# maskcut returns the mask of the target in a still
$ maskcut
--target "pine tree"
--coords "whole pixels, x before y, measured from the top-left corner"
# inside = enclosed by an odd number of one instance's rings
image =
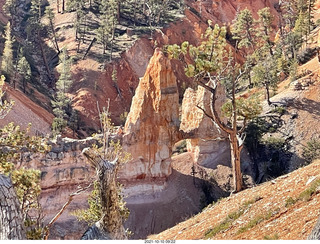
[[[35,18],[38,21],[36,22],[40,22],[42,15],[41,8],[42,4],[42,0],[31,0],[31,13]]]
[[[307,37],[309,29],[307,16],[307,12],[303,12],[302,9],[299,13],[299,15],[295,23],[295,25],[293,29],[293,32],[296,34],[298,42],[299,47],[301,46],[304,41],[304,37],[307,42]]]
[[[71,75],[71,67],[72,61],[68,56],[68,54],[66,48],[63,48],[61,55],[61,66],[59,79],[56,84],[56,88],[64,93],[66,93],[71,86],[73,81]]]
[[[188,77],[193,77],[194,81],[212,94],[210,105],[210,111],[206,111],[204,108],[198,107],[207,116],[224,132],[227,134],[230,144],[231,162],[233,171],[234,191],[241,191],[243,186],[242,179],[240,156],[245,137],[244,130],[246,128],[247,122],[259,113],[261,108],[257,100],[253,99],[236,99],[236,93],[237,85],[242,77],[245,73],[241,65],[236,63],[231,54],[226,51],[226,28],[216,25],[214,28],[210,27],[207,30],[200,45],[195,47],[186,42],[182,43],[181,46],[175,45],[168,46],[168,51],[170,56],[177,59],[181,55],[189,55],[192,59],[192,63],[187,65],[185,70]],[[224,111],[229,120],[227,124],[223,122],[222,118],[218,113],[218,109],[215,103],[217,98],[216,93],[217,87],[224,84],[231,100],[224,105]],[[242,121],[241,129],[239,124]]]
[[[251,49],[251,54],[255,48],[255,22],[252,15],[252,12],[246,8],[238,13],[233,24],[232,29],[233,38],[238,41],[238,48],[243,48],[243,47]]]
[[[235,19],[232,27],[232,31],[233,39],[235,39],[237,43],[236,45],[236,49],[243,49],[245,53],[246,64],[247,70],[246,68],[247,73],[246,75],[248,78],[249,84],[249,88],[252,88],[251,71],[252,68],[255,64],[255,60],[253,56],[256,48],[256,23],[253,18],[251,11],[246,8],[238,13]]]
[[[98,29],[97,28],[95,32],[97,39],[97,41],[102,45],[103,49],[103,53],[104,55],[106,51],[108,46],[109,40],[110,37],[109,37],[111,30],[109,25],[107,21],[105,20],[104,19]]]
[[[50,31],[49,30],[51,37],[52,35],[53,41],[53,42],[58,53],[60,52],[60,51],[57,39],[58,37],[56,31],[55,32],[54,14],[53,10],[49,7],[51,6],[47,6],[45,10],[45,14],[48,19],[49,23]]]
[[[110,48],[110,62],[112,59],[113,52],[115,33],[116,25],[117,25],[119,18],[118,13],[119,15],[119,1],[117,0],[102,0],[100,6],[100,11],[104,17],[104,20],[102,21],[103,25],[101,26],[103,29],[105,37],[104,41],[108,40]]]
[[[5,42],[2,59],[1,69],[5,75],[6,75],[8,76],[9,78],[13,71],[13,50],[12,48],[13,42],[11,34],[11,25],[9,21],[7,25],[6,24],[5,35]]]
[[[26,82],[30,80],[31,76],[31,68],[26,58],[24,57],[23,57],[18,61],[17,70],[19,74],[20,74],[22,78],[23,90],[24,94],[26,91]]]
[[[268,105],[271,105],[270,96],[270,90],[272,89],[275,91],[280,80],[279,75],[278,66],[277,62],[272,55],[268,54],[264,59],[259,61],[255,67],[253,69],[253,80],[258,86],[262,86],[265,88],[266,92],[266,99],[268,103]]]
[[[66,49],[64,48],[62,52],[61,64],[62,68],[60,70],[60,75],[59,79],[56,84],[57,92],[55,98],[52,102],[53,112],[55,116],[52,125],[53,134],[56,135],[60,133],[65,129],[68,124],[69,118],[72,112],[71,105],[71,100],[67,97],[66,93],[72,84],[71,71],[70,72],[71,66],[71,60],[68,58]]]
[[[266,7],[267,8],[260,9],[258,12],[259,19],[258,19],[257,23],[258,27],[258,31],[257,36],[259,39],[259,47],[264,46],[264,48],[268,49],[271,56],[272,54],[273,56],[273,49],[272,51],[273,44],[271,40],[272,29],[272,25],[274,18],[270,11],[270,8]]]

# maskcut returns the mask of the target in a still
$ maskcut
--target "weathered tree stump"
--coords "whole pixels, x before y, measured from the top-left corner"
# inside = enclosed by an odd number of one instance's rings
[[[100,187],[101,200],[102,210],[102,216],[100,220],[87,230],[84,234],[81,239],[88,240],[94,240],[92,239],[101,240],[123,240],[127,239],[126,232],[123,225],[123,218],[121,214],[119,203],[119,198],[117,184],[116,180],[118,171],[118,159],[113,160],[115,161],[110,162],[101,158],[101,156],[94,150],[90,148],[84,148],[83,153],[89,161],[96,169],[97,174],[99,179]]]
[[[320,240],[320,217],[319,217],[317,222],[312,231],[308,237],[307,239],[310,240]]]
[[[12,184],[10,178],[0,174],[0,240],[19,240],[26,239],[26,234],[19,202]]]

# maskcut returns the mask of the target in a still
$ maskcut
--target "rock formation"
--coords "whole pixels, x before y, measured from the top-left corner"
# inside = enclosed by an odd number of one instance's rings
[[[211,93],[202,87],[199,86],[196,91],[190,88],[187,89],[184,95],[182,106],[181,124],[180,129],[183,133],[185,138],[191,138],[187,140],[187,150],[192,153],[194,162],[207,167],[214,168],[219,164],[226,164],[230,154],[229,143],[227,140],[227,135],[222,131],[218,127],[215,123],[200,110],[197,106],[201,107],[206,111],[210,111]],[[221,107],[226,100],[225,92],[223,87],[219,86],[217,89],[217,97],[216,106]]]
[[[19,240],[26,239],[26,232],[25,232],[23,220],[19,202],[15,192],[12,185],[10,178],[0,174],[0,240]]]
[[[40,202],[43,209],[44,221],[46,224],[54,217],[69,198],[70,194],[78,190],[79,186],[84,187],[88,186],[90,182],[94,179],[95,175],[94,169],[88,164],[86,158],[81,152],[84,148],[89,147],[97,141],[93,138],[88,138],[84,140],[77,140],[66,138],[62,138],[58,137],[57,139],[48,143],[51,145],[51,151],[46,154],[35,154],[25,153],[23,166],[41,170],[41,186],[42,190],[40,198]],[[87,200],[89,192],[88,191],[76,196],[59,218],[53,225],[50,231],[49,239],[79,239],[87,227],[85,223],[77,221],[75,217],[70,214],[77,209],[88,208]]]
[[[154,55],[151,59],[145,75],[140,81],[133,99],[131,108],[125,125],[123,141],[124,149],[131,154],[133,160],[129,163],[125,165],[120,174],[120,179],[140,179],[158,177],[156,178],[167,177],[171,172],[170,164],[173,144],[178,140],[179,116],[179,96],[177,87],[176,78],[173,73],[170,62],[159,49],[156,49]]]

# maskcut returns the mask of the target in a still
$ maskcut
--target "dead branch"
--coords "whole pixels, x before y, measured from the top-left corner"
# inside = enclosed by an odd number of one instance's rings
[[[48,224],[45,228],[46,229],[45,231],[44,240],[48,240],[48,239],[50,232],[49,230],[53,224],[62,214],[67,207],[72,201],[74,197],[74,196],[78,195],[84,191],[85,191],[91,187],[92,185],[92,181],[89,185],[83,188],[78,189],[77,191],[72,193],[69,195],[69,199],[67,201],[60,210]]]

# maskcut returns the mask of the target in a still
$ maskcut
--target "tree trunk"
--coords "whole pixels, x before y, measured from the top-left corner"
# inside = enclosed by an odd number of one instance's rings
[[[133,16],[134,20],[134,26],[136,26],[136,12],[137,8],[136,10],[137,6],[136,7],[137,3],[137,0],[134,1],[134,7],[133,14],[134,18]]]
[[[60,13],[60,9],[58,8],[60,8],[60,4],[59,0],[57,0],[57,13]]]
[[[266,90],[267,102],[269,106],[272,104],[270,100],[270,95],[269,86],[267,83],[265,89],[266,87]]]
[[[64,13],[65,9],[65,0],[62,0],[62,15]]]
[[[90,148],[83,149],[83,153],[86,157],[93,165],[96,168],[97,174],[99,177],[100,189],[100,193],[102,209],[102,216],[100,220],[93,226],[88,229],[84,234],[81,239],[89,240],[96,239],[105,239],[122,240],[127,239],[126,233],[123,224],[123,218],[120,212],[118,189],[116,181],[117,177],[118,168],[117,159],[112,162],[107,161],[102,159],[100,154]]]
[[[118,0],[117,9],[117,20],[120,25],[121,10],[121,4],[120,0]]]
[[[20,209],[19,202],[11,182],[10,178],[0,174],[0,240],[19,240],[26,239],[26,234],[23,222],[22,214]]]
[[[319,216],[318,220],[309,236],[308,237],[307,239],[310,240],[320,240],[320,218]]]
[[[91,48],[94,43],[97,39],[94,37],[90,43],[82,59],[84,60]]]
[[[249,79],[248,78],[249,81],[249,88],[253,88],[252,80],[250,72],[251,71],[251,67],[249,71],[248,70],[249,75],[248,73],[249,77],[248,75]]]
[[[241,191],[243,187],[242,181],[241,164],[240,159],[240,155],[242,147],[240,146],[239,145],[238,139],[236,133],[232,134],[229,135],[229,136],[231,151],[231,161],[233,173],[234,191],[237,192]]]
[[[26,80],[24,76],[23,79],[23,92],[26,93]]]
[[[57,37],[54,26],[52,21],[50,21],[50,24],[53,35],[55,46],[58,53],[60,52],[58,43],[57,38]]]
[[[309,0],[308,5],[308,27],[307,36],[310,35],[311,31],[311,18],[312,4],[311,0]],[[307,39],[306,37],[306,41],[307,43]]]
[[[52,78],[50,69],[48,65],[47,58],[46,58],[44,50],[41,41],[42,43],[42,40],[40,36],[40,34],[38,31],[38,40],[41,53],[43,61],[44,64],[46,69],[49,80],[49,84],[50,83],[52,82]]]

